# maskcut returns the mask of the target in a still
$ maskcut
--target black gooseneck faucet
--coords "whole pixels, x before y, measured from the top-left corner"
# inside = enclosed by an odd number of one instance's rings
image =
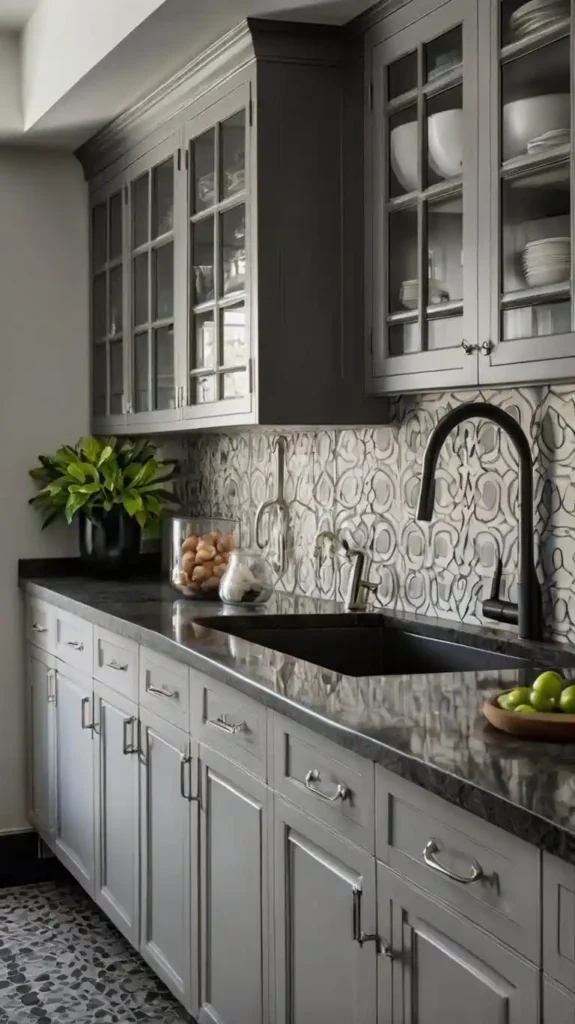
[[[491,598],[483,603],[483,611],[486,618],[518,624],[520,638],[540,641],[543,633],[541,591],[535,568],[533,513],[533,464],[528,441],[520,426],[512,416],[503,410],[488,403],[474,402],[453,409],[444,416],[432,431],[425,450],[419,498],[416,516],[418,520],[429,521],[433,518],[436,467],[439,454],[447,437],[456,426],[469,419],[478,417],[490,420],[500,427],[508,434],[516,449],[519,461],[520,494],[519,501],[519,524],[520,558],[517,605],[499,600],[499,588],[501,576],[501,560],[499,559],[495,574]]]

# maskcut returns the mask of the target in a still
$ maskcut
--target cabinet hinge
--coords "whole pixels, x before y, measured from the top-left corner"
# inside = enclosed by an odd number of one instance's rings
[[[126,184],[124,187],[124,202],[127,207],[128,204],[128,187]]]
[[[187,148],[186,147],[185,156],[185,166],[186,172],[189,168],[189,152]]]
[[[249,126],[252,127],[253,125],[253,110],[254,102],[252,98],[251,97],[249,101],[248,108]]]
[[[181,169],[181,149],[179,148],[177,152],[177,170],[180,171]]]
[[[371,80],[368,87],[368,97],[369,107],[370,111],[373,111],[373,83]]]

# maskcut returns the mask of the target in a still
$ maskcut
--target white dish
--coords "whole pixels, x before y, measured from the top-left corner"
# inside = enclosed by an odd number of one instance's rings
[[[428,134],[429,164],[439,177],[447,179],[457,176],[462,173],[463,161],[463,111],[458,108],[435,113],[428,117]]]
[[[543,287],[549,285],[564,283],[570,279],[570,267],[558,269],[552,268],[530,269],[525,271],[525,275],[527,282],[530,287]]]
[[[414,121],[393,128],[390,134],[390,157],[392,169],[398,181],[407,192],[415,191],[419,188],[418,173],[418,123]]]
[[[503,108],[503,158],[504,162],[527,152],[528,143],[547,131],[570,130],[570,95],[565,94],[550,94],[518,100],[505,104]]]
[[[565,15],[569,13],[569,0],[530,0],[512,13],[508,23],[512,29],[522,25],[526,22],[539,17]]]
[[[406,308],[412,310],[417,309],[419,302],[419,284],[418,280],[408,280],[403,282],[400,289],[399,298],[402,305]],[[443,286],[441,282],[435,279],[428,280],[428,299],[431,304],[438,304],[443,301],[449,301],[449,295]]]

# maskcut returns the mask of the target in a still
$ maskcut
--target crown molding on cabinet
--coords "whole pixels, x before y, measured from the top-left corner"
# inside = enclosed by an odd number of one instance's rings
[[[346,33],[340,27],[302,24],[261,19],[247,19],[221,37],[155,90],[103,128],[77,150],[76,155],[82,165],[86,179],[91,180],[157,129],[164,126],[210,89],[222,84],[234,74],[258,60],[321,65],[337,65],[342,60]]]

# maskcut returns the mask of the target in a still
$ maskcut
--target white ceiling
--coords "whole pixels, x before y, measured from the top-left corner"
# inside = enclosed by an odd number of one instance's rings
[[[0,29],[19,29],[24,26],[32,14],[39,5],[42,0],[0,0]]]

